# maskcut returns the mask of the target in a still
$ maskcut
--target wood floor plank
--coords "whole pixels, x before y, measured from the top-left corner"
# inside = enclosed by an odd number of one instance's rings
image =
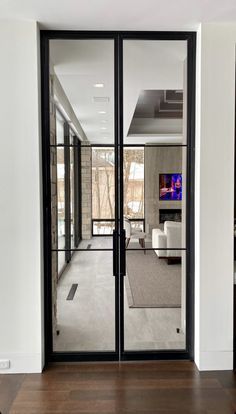
[[[185,361],[157,361],[159,362],[131,363],[93,363],[66,365],[52,365],[42,374],[26,374],[18,385],[17,392],[9,385],[8,393],[12,393],[12,404],[9,414],[94,414],[211,414],[234,414],[236,406],[236,375],[231,372],[211,372],[199,373],[196,367],[193,363]],[[0,388],[4,379],[0,375]]]
[[[119,389],[172,389],[170,388],[179,389],[177,388],[192,389],[197,387],[200,388],[222,388],[218,380],[214,378],[215,379],[205,379],[201,381],[197,380],[187,379],[152,379],[147,381],[142,379],[134,379],[130,381],[125,380],[121,381],[117,380],[108,380],[98,381],[94,380],[84,381],[67,381],[69,382],[44,381],[24,382],[21,389],[29,391],[49,391],[61,391],[77,389],[84,390],[96,390],[105,389],[109,390],[114,388]]]
[[[8,413],[12,403],[13,402],[20,387],[25,377],[25,375],[18,374],[12,375],[6,374],[4,375],[0,375],[0,410],[1,414],[3,414]]]
[[[158,361],[152,362],[148,361],[132,362],[115,362],[85,363],[70,363],[72,364],[64,363],[60,363],[50,364],[47,368],[47,373],[55,371],[64,371],[69,372],[74,371],[78,371],[78,366],[80,371],[104,371],[108,370],[112,371],[121,370],[126,371],[131,369],[136,371],[141,370],[145,370],[145,368],[149,371],[187,371],[193,371],[198,373],[198,369],[194,363],[189,361]]]

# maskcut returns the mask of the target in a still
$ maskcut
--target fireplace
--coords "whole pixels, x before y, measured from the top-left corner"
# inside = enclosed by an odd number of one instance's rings
[[[172,221],[181,222],[182,218],[182,213],[181,209],[160,209],[159,212],[159,223],[163,223],[166,221]]]

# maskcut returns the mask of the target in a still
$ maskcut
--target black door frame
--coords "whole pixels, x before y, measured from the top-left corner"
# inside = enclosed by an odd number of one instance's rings
[[[56,144],[56,148],[64,148],[65,186],[64,190],[65,210],[65,262],[62,270],[58,274],[58,278],[61,277],[71,259],[74,252],[71,252],[71,219],[72,221],[70,206],[71,193],[70,190],[70,156],[71,158],[70,149],[72,146],[73,150],[73,158],[75,173],[75,177],[73,189],[74,191],[74,230],[76,229],[74,236],[75,245],[77,248],[80,238],[81,240],[81,161],[80,140],[74,132],[63,114],[56,104],[56,112],[58,112],[60,116],[63,121],[63,144]],[[70,135],[73,131],[73,146],[70,145]]]
[[[73,31],[41,30],[41,76],[42,130],[43,213],[44,243],[44,278],[45,348],[45,357],[46,363],[52,361],[84,361],[172,359],[194,359],[194,354],[194,181],[195,159],[195,87],[196,65],[196,32],[140,32],[132,31],[128,32],[118,31]],[[110,39],[114,41],[114,94],[115,102],[114,106],[115,124],[115,227],[114,242],[115,256],[120,259],[114,261],[115,283],[115,306],[116,310],[115,323],[115,352],[53,352],[52,333],[52,305],[51,272],[51,213],[50,208],[51,202],[50,179],[50,112],[49,89],[49,41],[53,39]],[[123,171],[121,167],[123,163],[123,40],[153,40],[186,41],[187,47],[187,173],[186,228],[186,271],[188,275],[186,283],[186,350],[140,351],[124,351],[124,323],[123,300],[125,265],[125,252],[123,222]]]
[[[76,248],[77,248],[81,239],[81,234],[82,230],[81,221],[82,216],[81,211],[82,206],[81,205],[81,193],[82,195],[81,186],[81,146],[80,141],[76,135],[74,135],[73,138],[74,149],[73,153],[74,171],[74,197],[75,201],[74,206],[74,244]]]

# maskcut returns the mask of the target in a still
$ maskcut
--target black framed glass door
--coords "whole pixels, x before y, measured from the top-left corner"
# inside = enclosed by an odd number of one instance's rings
[[[129,33],[117,32],[71,32],[41,31],[43,135],[44,211],[45,293],[45,328],[47,359],[59,361],[191,358],[193,354],[193,338],[194,178],[194,116],[195,34],[190,32]],[[61,199],[60,235],[64,236],[65,243],[59,243],[58,222],[58,196],[63,193],[65,198],[64,211]],[[55,116],[57,109],[64,120],[64,140],[60,139],[60,130],[55,129]],[[59,190],[58,171],[63,169],[65,175]],[[60,280],[58,284],[59,258],[64,258]],[[65,165],[55,169],[61,157]]]
[[[193,128],[190,109],[194,104],[194,77],[191,44],[188,40],[168,38],[159,39],[149,36],[145,38],[124,35],[122,45],[122,59],[123,169],[123,227],[125,231],[125,264],[124,269],[125,277],[121,275],[123,288],[123,328],[122,352],[123,358],[161,358],[171,354],[175,357],[185,357],[192,354],[192,336],[193,324],[191,303],[192,275],[191,261],[193,256],[193,199],[194,195],[193,174],[194,170],[193,157],[194,144],[192,140]],[[143,210],[145,221],[145,228],[132,228],[132,216]],[[144,193],[136,191],[127,207],[127,197],[130,191],[138,188],[142,176]],[[130,171],[128,180],[125,171],[128,150],[130,162]],[[138,149],[143,149],[143,160],[137,156]]]

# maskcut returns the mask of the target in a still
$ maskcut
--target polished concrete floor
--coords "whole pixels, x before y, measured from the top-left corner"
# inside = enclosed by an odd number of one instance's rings
[[[115,279],[112,275],[113,267],[111,251],[88,251],[75,252],[72,261],[60,279],[58,287],[57,310],[58,327],[60,334],[54,337],[54,351],[105,351],[114,350],[115,346]],[[184,349],[185,345],[184,335],[175,330],[180,327],[181,309],[175,308],[129,308],[125,288],[124,297],[125,347],[126,350]],[[91,248],[112,248],[112,241],[111,237],[96,237],[91,240],[82,241],[79,248],[86,248],[89,244]],[[78,284],[73,300],[66,300],[72,284]],[[143,251],[139,251],[142,256]]]
[[[10,375],[0,375],[0,410],[2,414],[77,414],[81,413],[94,414],[234,414],[236,409],[236,375],[231,371],[205,372],[198,372],[194,363],[185,361],[154,362],[110,363],[99,363],[63,365],[54,365],[45,370],[44,374]]]

